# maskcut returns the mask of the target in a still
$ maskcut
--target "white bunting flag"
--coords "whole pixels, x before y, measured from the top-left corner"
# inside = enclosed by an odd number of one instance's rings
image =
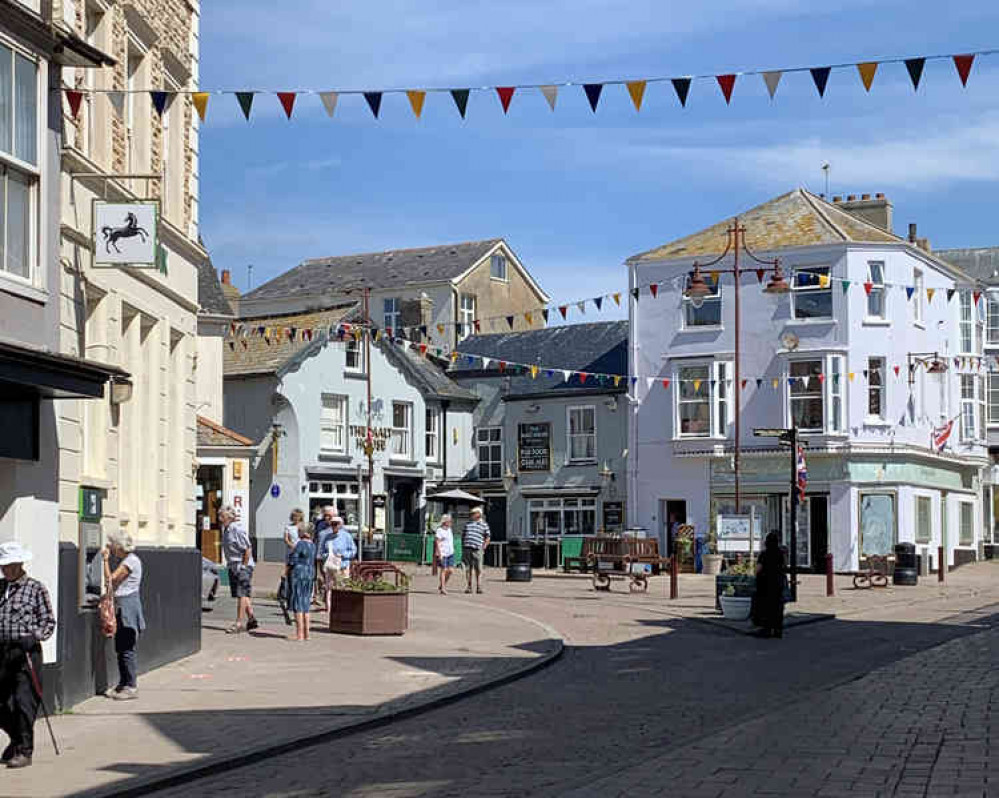
[[[488,368],[490,363],[491,363],[491,359],[486,357],[482,357],[482,366],[483,370]]]
[[[782,76],[782,71],[769,71],[763,73],[763,78],[771,100],[774,98],[777,88]]]
[[[562,372],[564,376],[564,380],[567,382],[570,380],[572,373],[570,370],[563,370]]]
[[[656,381],[657,380],[653,377],[646,377],[647,385],[647,390],[651,391],[652,388]]]
[[[554,112],[557,98],[558,87],[554,85],[547,85],[539,87],[550,107]]]
[[[125,93],[122,91],[112,91],[105,93],[115,112],[118,117],[122,117],[124,112]]]
[[[584,301],[578,302],[576,304],[581,314],[585,315],[585,299]]]
[[[338,98],[338,93],[333,91],[328,91],[324,92],[320,92],[320,97],[324,107],[329,117],[333,117],[335,112]]]

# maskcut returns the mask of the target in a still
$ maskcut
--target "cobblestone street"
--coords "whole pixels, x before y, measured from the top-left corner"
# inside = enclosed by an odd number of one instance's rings
[[[566,656],[548,669],[516,682],[374,731],[359,733],[158,794],[209,795],[252,788],[254,794],[277,796],[374,796],[543,795],[818,796],[987,795],[998,774],[989,757],[997,679],[992,668],[999,640],[991,564],[958,575],[932,599],[933,585],[907,595],[904,591],[845,595],[860,617],[792,628],[781,642],[748,637],[702,623],[686,610],[670,615],[661,599],[617,593],[597,597],[578,580],[538,579],[530,586],[491,584],[487,602],[533,615],[556,627],[567,641]],[[965,593],[964,607],[942,615],[965,579],[977,580],[977,597]]]

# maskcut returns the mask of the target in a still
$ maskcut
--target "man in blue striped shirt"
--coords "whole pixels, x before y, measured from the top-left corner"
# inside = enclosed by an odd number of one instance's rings
[[[474,569],[477,593],[483,593],[481,586],[481,575],[483,564],[483,555],[490,542],[490,531],[488,526],[482,519],[482,512],[480,508],[476,507],[471,510],[471,519],[464,527],[462,539],[462,562],[466,569],[467,585],[465,593],[472,593],[472,573]]]

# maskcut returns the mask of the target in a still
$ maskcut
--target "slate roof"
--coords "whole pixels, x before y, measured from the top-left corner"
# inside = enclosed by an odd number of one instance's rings
[[[999,247],[988,247],[984,248],[975,248],[934,250],[934,255],[943,260],[957,267],[975,279],[992,286],[999,285]]]
[[[576,376],[567,383],[562,373],[563,369],[590,373],[626,376],[628,372],[628,321],[609,321],[583,324],[571,324],[526,331],[472,336],[461,342],[457,348],[461,353],[478,355],[510,363],[537,364],[543,369],[535,379],[528,374],[510,376],[510,395],[533,395],[556,391],[594,390],[602,387],[591,379],[581,384]],[[462,380],[461,372],[480,369],[482,364],[469,365],[464,358],[458,357],[451,372],[456,379]],[[605,383],[602,390],[627,390],[627,380],[615,389],[612,383]],[[545,375],[546,368],[555,371],[553,376]]]
[[[301,292],[331,296],[359,290],[366,286],[372,289],[401,287],[411,283],[423,283],[451,280],[463,274],[499,243],[501,238],[412,249],[406,249],[311,259],[245,294],[242,299],[248,303],[256,300],[287,296]]]
[[[768,251],[777,249],[847,242],[880,243],[904,243],[904,240],[881,228],[865,221],[801,188],[798,188],[739,214],[740,223],[746,225],[746,245],[752,251]],[[728,239],[727,230],[733,219],[726,219],[700,231],[629,258],[627,263],[635,263],[676,258],[720,255],[725,249]]]
[[[223,293],[217,272],[209,259],[206,263],[198,263],[198,301],[201,311],[215,315],[234,315],[232,310]],[[203,241],[199,240],[203,247]]]
[[[397,345],[380,342],[376,344],[386,353],[390,360],[398,365],[402,371],[412,379],[424,394],[440,399],[471,402],[479,402],[478,395],[454,382],[445,372],[443,367],[429,357],[425,357],[404,345]]]
[[[355,301],[321,310],[292,314],[241,319],[240,323],[250,330],[260,327],[287,330],[294,327],[296,333],[293,341],[285,332],[279,338],[272,334],[268,344],[268,338],[257,334],[227,338],[224,348],[224,366],[223,371],[225,376],[241,376],[257,374],[275,373],[294,357],[303,353],[306,348],[318,345],[321,339],[315,336],[311,341],[300,334],[302,330],[324,329],[356,317],[358,305]]]
[[[208,419],[197,415],[197,446],[202,447],[256,446],[252,440]]]

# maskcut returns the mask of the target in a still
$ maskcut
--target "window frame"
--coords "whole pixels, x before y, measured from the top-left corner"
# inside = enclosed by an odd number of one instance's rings
[[[347,429],[349,396],[343,394],[321,393],[319,424],[319,448],[321,453],[328,454],[338,454],[342,455],[348,453],[348,438]],[[331,399],[339,408],[340,418],[338,422],[329,420],[326,416],[326,412],[333,409],[327,403]],[[338,435],[340,439],[339,447],[333,440],[333,445],[326,445],[327,436],[331,436],[335,439]]]
[[[392,416],[390,460],[396,460],[413,461],[413,403],[408,401],[392,400]],[[395,416],[397,408],[402,408],[405,412],[407,426],[397,426]],[[406,445],[401,447],[404,451],[396,451],[397,445],[400,441]]]
[[[932,542],[933,538],[933,503],[932,496],[923,494],[915,494],[913,503],[914,529],[914,539],[916,544],[928,544]],[[926,535],[921,535],[921,528],[923,520],[925,520],[927,530]],[[925,519],[921,510],[926,508]]]
[[[834,298],[832,286],[831,266],[825,265],[818,266],[795,267],[791,283],[791,321],[799,323],[804,322],[828,322],[834,320]],[[829,304],[829,315],[799,316],[798,296],[804,297],[810,294],[818,296],[820,292],[828,296]],[[828,280],[827,286],[823,287],[820,279],[813,284],[799,284],[799,276],[804,273],[813,274],[820,276],[824,273]]]
[[[730,391],[733,381],[734,361],[719,360],[679,362],[674,365],[673,382],[677,387],[673,404],[674,420],[674,440],[689,439],[698,440],[709,439],[722,440],[730,437],[734,418],[734,393]],[[696,378],[684,377],[684,371],[693,369],[706,369],[706,376],[701,380],[707,391],[708,427],[706,432],[682,432],[682,405],[700,404],[705,400],[684,398],[684,386],[691,385]]]
[[[383,321],[385,330],[391,330],[394,334],[398,333],[399,329],[398,325],[401,317],[401,297],[385,297],[383,300]]]
[[[474,331],[474,323],[476,316],[477,298],[475,294],[461,293],[459,297],[458,320],[459,318],[459,340],[463,340],[471,335]],[[471,307],[467,309],[466,302],[470,299]]]
[[[490,279],[502,282],[509,282],[509,277],[508,260],[505,254],[500,252],[495,252],[490,255]],[[502,264],[502,275],[496,275],[494,267],[498,264]]]
[[[869,260],[867,264],[867,282],[871,284],[871,291],[866,297],[867,303],[865,321],[879,323],[888,322],[887,307],[888,296],[884,281],[885,265],[884,260]],[[872,305],[876,301],[880,304],[880,312],[872,312]],[[879,271],[880,275],[875,275],[875,268]]]
[[[985,297],[986,319],[986,345],[993,346],[999,346],[999,291],[990,291],[986,292]]]
[[[915,301],[913,305],[913,323],[918,326],[925,327],[925,278],[923,270],[915,268],[913,280]]]
[[[711,385],[712,371],[710,362],[677,364],[674,381],[677,385],[675,407],[675,437],[686,439],[701,439],[714,437],[713,421],[714,411],[714,392]],[[703,405],[707,407],[707,428],[702,431],[691,432],[683,430],[683,417],[682,408],[686,405]],[[692,384],[699,379],[706,392],[704,396],[685,397],[684,392],[688,385],[699,395],[701,390]],[[685,372],[693,371],[695,369],[704,370],[704,377],[685,376]]]
[[[502,478],[504,459],[503,427],[499,425],[476,427],[476,472],[479,480],[497,480]],[[489,453],[489,458],[483,458],[483,448]],[[483,465],[488,466],[487,473],[483,475]],[[493,466],[495,466],[496,476],[492,475]],[[493,457],[498,450],[498,458]],[[486,433],[484,441],[482,433]],[[495,432],[496,438],[491,438]]]
[[[425,457],[428,462],[438,463],[442,462],[441,453],[442,436],[441,431],[441,409],[433,405],[426,405],[425,410]]]
[[[566,408],[566,459],[569,464],[596,463],[598,459],[597,442],[597,418],[595,405],[575,405]],[[583,432],[572,433],[573,426],[572,421],[574,413],[582,413],[581,420],[584,426],[587,412],[592,415],[592,432]],[[592,456],[574,456],[573,445],[578,439],[584,441],[592,438]]]
[[[364,374],[366,365],[363,341],[353,337],[353,335],[350,335],[345,342],[345,371],[352,374]],[[354,355],[354,364],[351,366],[351,355]]]
[[[974,527],[975,511],[975,504],[973,500],[961,499],[958,502],[958,539],[957,546],[970,547],[974,545],[975,537]],[[965,534],[965,513],[966,509],[968,516],[968,534],[966,538]]]
[[[530,539],[537,540],[559,538],[565,535],[584,534],[597,534],[597,498],[593,496],[564,496],[566,497],[532,498],[527,500],[527,534]],[[534,517],[540,515],[543,522],[547,521],[547,515],[558,515],[557,533],[549,534],[535,532]],[[568,517],[576,517],[575,529],[566,523]],[[586,523],[588,514],[592,514],[592,522],[588,528]]]
[[[978,406],[978,400],[976,396],[976,375],[970,374],[959,374],[960,427],[959,434],[961,442],[969,442],[977,440],[978,421],[976,417]]]
[[[887,367],[887,361],[885,357],[877,357],[868,357],[867,364],[867,373],[868,397],[866,419],[879,423],[887,422],[887,381],[886,377]],[[878,413],[871,413],[871,398],[873,391],[878,391],[880,408]],[[876,372],[878,376],[878,385],[874,384],[873,377]],[[873,368],[875,363],[879,364],[877,369]]]
[[[986,427],[999,427],[999,372],[989,372],[986,376]],[[993,404],[993,396],[996,402]],[[996,409],[993,411],[993,405]]]
[[[846,435],[848,428],[848,417],[847,394],[844,383],[845,373],[845,355],[839,353],[819,354],[802,353],[801,355],[788,359],[785,369],[785,426],[792,426],[794,417],[793,406],[795,399],[790,378],[804,376],[792,374],[792,365],[799,363],[819,363],[821,370],[816,374],[809,374],[809,381],[807,398],[814,399],[816,395],[811,385],[812,379],[819,382],[818,396],[822,399],[822,428],[809,428],[797,427],[799,433],[806,435]],[[798,394],[797,398],[800,402],[805,396]]]
[[[715,330],[723,328],[723,300],[720,279],[715,281],[710,274],[704,279],[708,286],[713,289],[713,293],[704,297],[701,307],[695,308],[692,300],[688,295],[690,275],[685,276],[685,289],[682,295],[683,311],[681,315],[681,324],[683,330]],[[717,321],[699,322],[690,318],[704,312],[706,308],[710,309],[717,307]]]

